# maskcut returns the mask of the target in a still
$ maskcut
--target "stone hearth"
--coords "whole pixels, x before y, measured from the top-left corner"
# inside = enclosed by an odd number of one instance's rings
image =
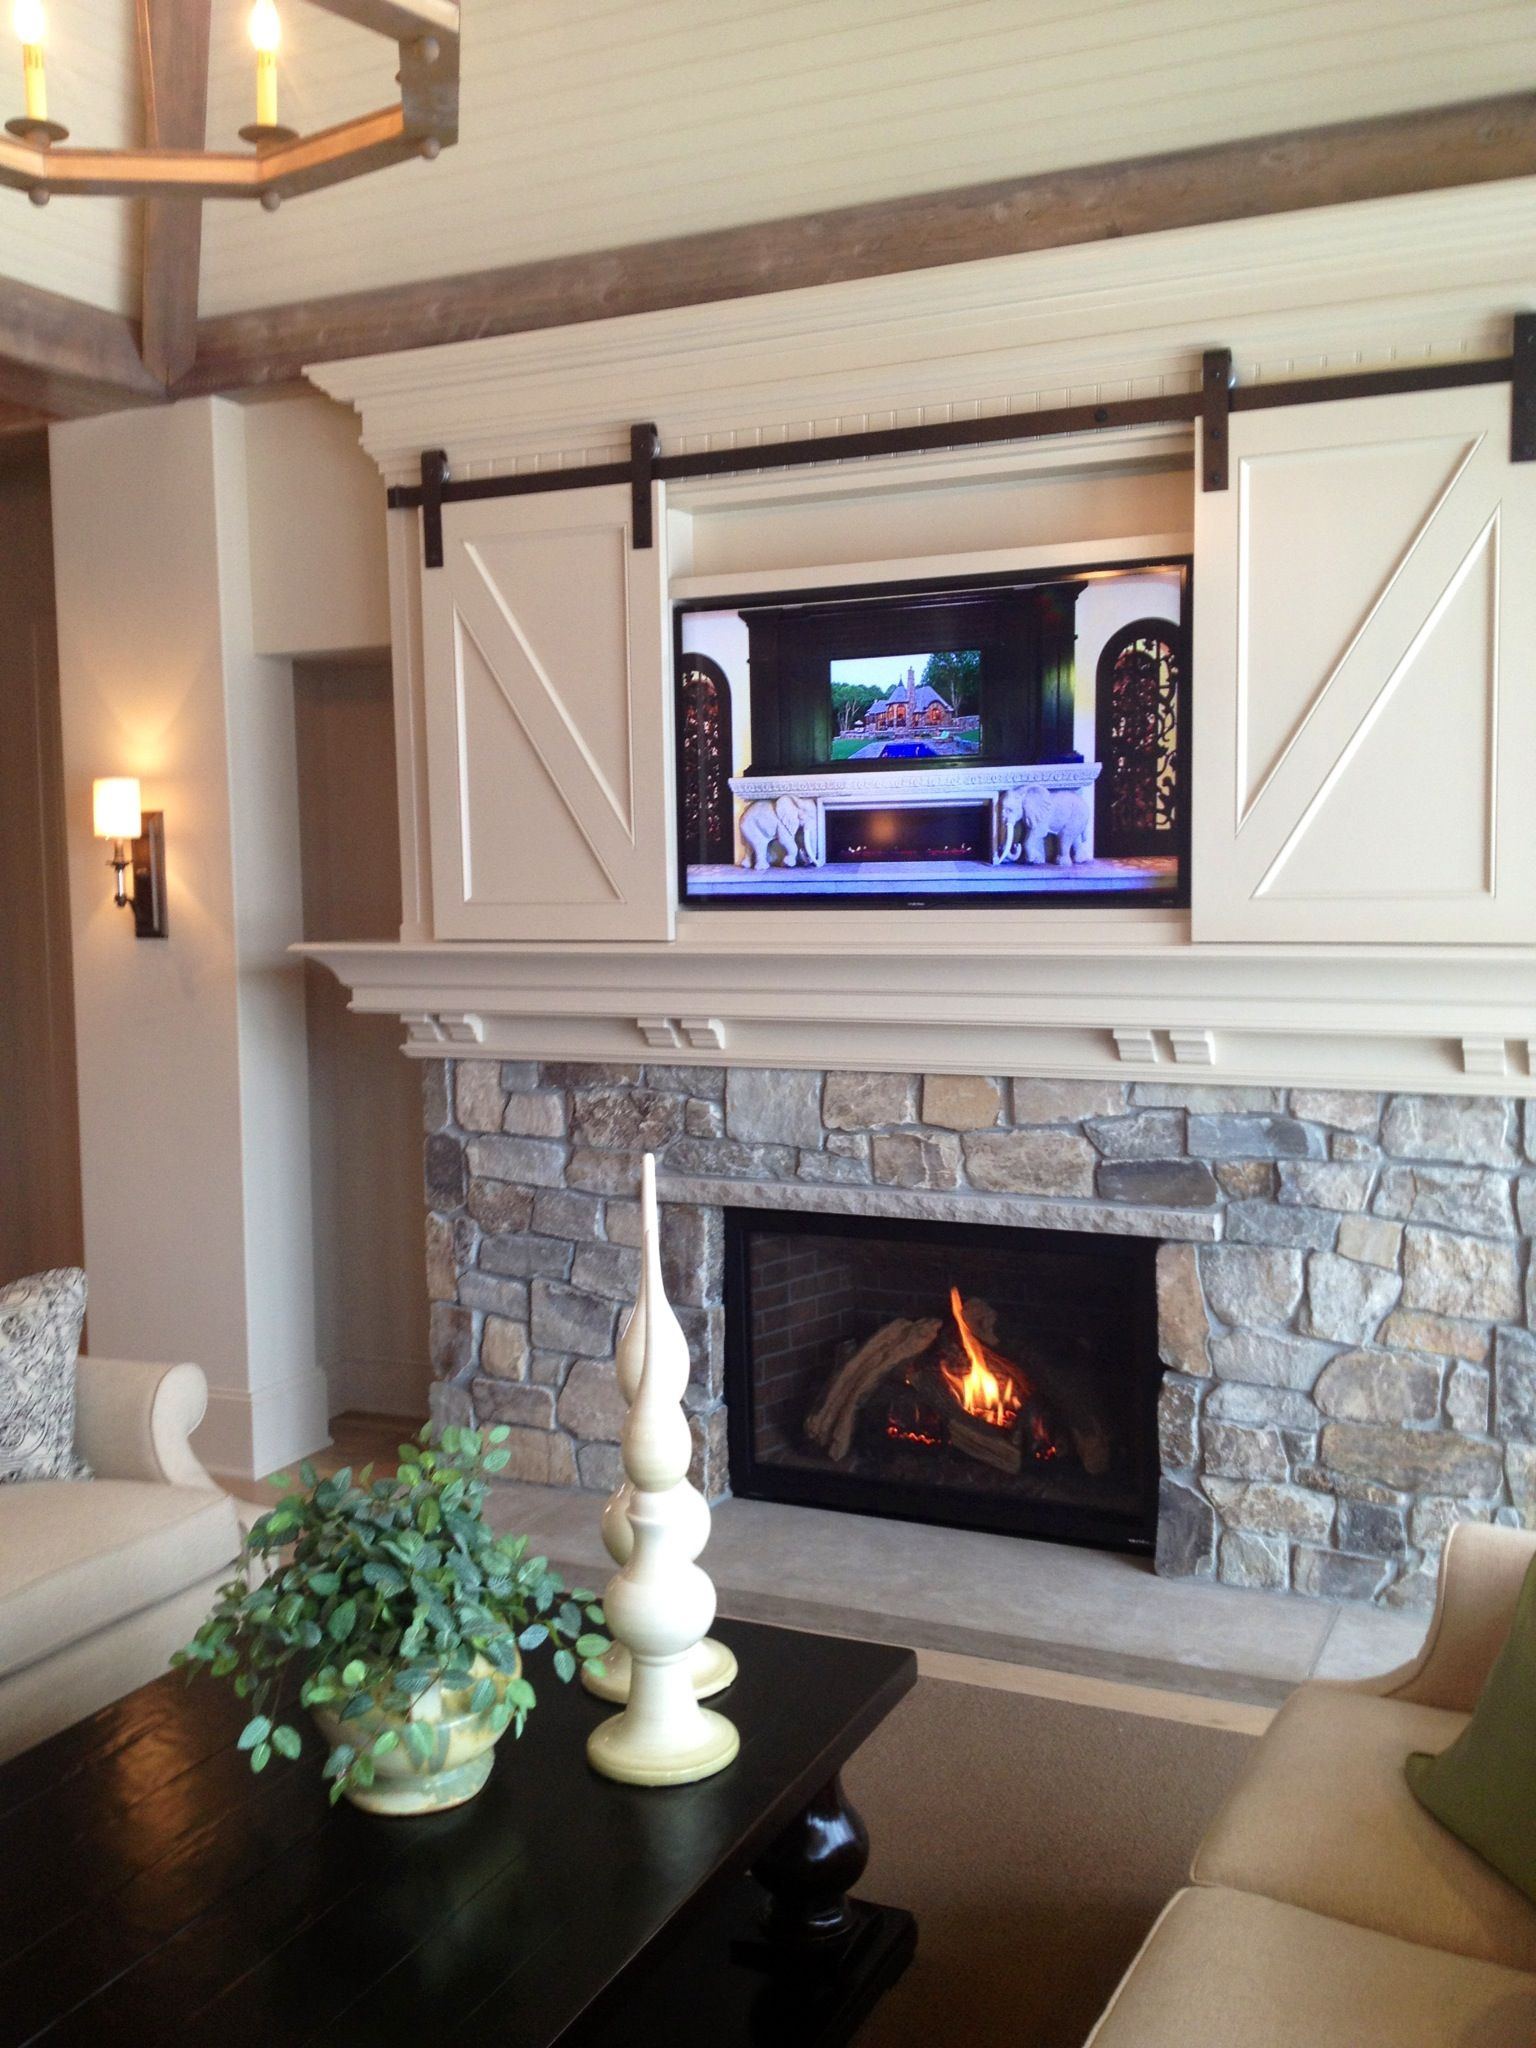
[[[658,1153],[667,1285],[690,1340],[696,1481],[715,1498],[729,1490],[723,1398],[722,1206],[741,1203],[1157,1236],[1162,1361],[1160,1573],[1403,1605],[1426,1601],[1446,1529],[1459,1518],[1536,1523],[1536,1274],[1536,1106],[1507,1100],[1186,1085],[671,1066],[463,1060],[426,1063],[427,1238],[437,1416],[510,1423],[514,1477],[607,1490],[619,1477],[612,1341],[637,1277],[639,1153]]]

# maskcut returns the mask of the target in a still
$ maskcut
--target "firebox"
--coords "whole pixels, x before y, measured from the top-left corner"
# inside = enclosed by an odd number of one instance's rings
[[[1158,1490],[1155,1242],[1049,1230],[732,1209],[726,1211],[726,1376],[733,1492],[741,1495],[1146,1552],[1154,1549]]]

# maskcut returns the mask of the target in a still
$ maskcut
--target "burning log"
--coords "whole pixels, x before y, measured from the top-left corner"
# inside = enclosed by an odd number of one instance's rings
[[[806,1434],[838,1462],[850,1452],[859,1406],[893,1370],[921,1356],[936,1341],[940,1327],[938,1319],[897,1319],[883,1326],[837,1371],[821,1401],[805,1420]]]
[[[1023,1450],[1017,1433],[960,1413],[949,1416],[947,1423],[949,1445],[976,1461],[1012,1475],[1019,1474],[1023,1463]]]

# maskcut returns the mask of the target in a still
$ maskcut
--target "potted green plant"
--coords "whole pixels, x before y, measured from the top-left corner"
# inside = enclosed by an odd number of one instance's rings
[[[529,1557],[527,1537],[497,1536],[484,1519],[485,1475],[505,1468],[507,1429],[446,1428],[435,1438],[430,1424],[415,1443],[402,1445],[394,1478],[344,1469],[321,1479],[307,1460],[300,1468],[303,1492],[280,1475],[281,1498],[254,1525],[208,1619],[172,1664],[228,1679],[253,1711],[238,1739],[254,1770],[301,1753],[301,1732],[281,1713],[295,1701],[309,1710],[330,1751],[324,1770],[332,1801],[344,1796],[369,1811],[398,1814],[441,1810],[471,1798],[490,1776],[493,1743],[510,1726],[518,1736],[536,1699],[520,1654],[550,1645],[556,1676],[565,1681],[610,1648],[592,1591],[565,1588],[544,1557]]]

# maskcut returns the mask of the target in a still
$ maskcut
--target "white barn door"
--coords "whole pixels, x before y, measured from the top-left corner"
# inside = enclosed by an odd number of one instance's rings
[[[672,729],[664,548],[631,546],[628,486],[449,504],[444,509],[444,567],[422,572],[426,726],[435,930],[438,939],[579,940],[667,939],[673,935],[675,890]]]
[[[1199,941],[1536,942],[1536,466],[1509,463],[1509,387],[1498,385],[1235,413],[1231,418],[1232,488],[1197,495],[1193,657],[1193,936]]]

